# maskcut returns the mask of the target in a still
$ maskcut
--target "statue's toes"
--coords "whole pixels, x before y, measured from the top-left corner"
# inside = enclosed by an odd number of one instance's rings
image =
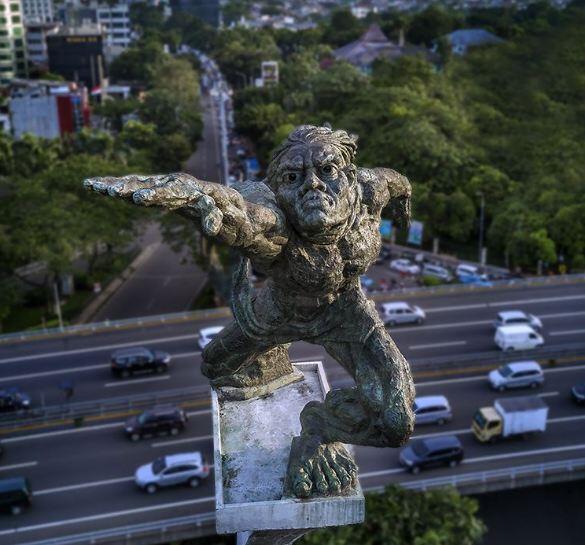
[[[320,464],[321,470],[327,481],[328,494],[335,495],[341,493],[342,487],[341,481],[337,473],[336,468],[330,466],[326,460],[322,460]]]
[[[313,488],[313,482],[309,477],[307,471],[302,467],[300,467],[297,472],[293,480],[294,481],[293,490],[296,497],[305,498],[310,496]]]
[[[327,479],[319,460],[316,460],[313,464],[313,469],[312,473],[314,485],[317,492],[322,495],[329,495],[329,487]]]

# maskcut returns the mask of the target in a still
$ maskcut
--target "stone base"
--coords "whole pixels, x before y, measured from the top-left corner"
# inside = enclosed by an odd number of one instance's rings
[[[248,400],[253,398],[265,396],[282,387],[292,383],[302,381],[304,377],[303,373],[295,369],[292,373],[279,377],[263,385],[243,387],[233,387],[227,386],[217,388],[217,393],[221,401],[227,400],[236,401]]]
[[[212,390],[216,492],[216,525],[218,534],[268,530],[297,530],[359,523],[364,520],[364,499],[360,487],[343,496],[315,497],[305,500],[283,495],[292,438],[301,432],[299,414],[308,401],[323,401],[329,388],[321,362],[293,364],[297,371],[303,374],[304,380],[288,384],[262,397],[244,400],[225,399]]]

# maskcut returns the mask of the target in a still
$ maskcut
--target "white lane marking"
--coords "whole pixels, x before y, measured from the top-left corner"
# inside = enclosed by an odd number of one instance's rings
[[[121,426],[121,422],[115,422],[106,424],[85,427],[72,429],[62,430],[30,435],[26,435],[17,437],[13,437],[2,439],[2,442],[6,444],[10,443],[25,442],[23,441],[49,438],[57,436],[66,435],[91,431],[97,431],[105,429],[119,427]]]
[[[554,392],[549,392],[539,393],[538,396],[541,397],[554,397],[560,395],[560,392],[556,391]]]
[[[479,376],[475,376],[451,379],[445,379],[433,381],[416,382],[415,385],[416,387],[429,386],[434,386],[438,385],[451,384],[479,381],[487,381],[487,375],[483,375]]]
[[[561,318],[585,315],[585,311],[577,311],[575,312],[558,313],[552,314],[539,314],[539,317],[545,319]]]
[[[169,509],[202,503],[215,502],[215,496],[210,496],[191,500],[157,505],[120,511],[70,519],[41,524],[19,527],[7,530],[0,531],[0,535],[9,535],[14,533],[18,533],[68,525],[130,515],[146,512],[150,512],[158,510]]]
[[[436,343],[428,344],[413,345],[409,346],[410,351],[411,350],[435,348],[454,346],[460,346],[468,344],[466,341],[451,341],[449,342]]]
[[[443,312],[447,312],[461,310],[465,310],[514,305],[534,304],[579,299],[585,299],[585,295],[575,295],[571,296],[553,297],[544,298],[495,302],[473,304],[465,305],[457,305],[424,309],[426,313]]]
[[[201,410],[189,412],[187,414],[189,417],[202,415],[211,413],[211,409],[203,409],[205,410]]]
[[[479,321],[475,321],[459,322],[444,324],[427,325],[415,326],[404,327],[398,326],[395,328],[389,328],[393,334],[410,331],[414,331],[435,330],[440,329],[470,327],[470,326],[485,325],[492,324],[494,320],[483,320]]]
[[[171,375],[165,375],[163,376],[154,377],[139,379],[134,379],[115,382],[105,383],[103,387],[117,387],[152,382],[164,380],[169,380]]]
[[[32,467],[38,465],[38,461],[30,461],[32,462],[27,462],[16,464],[4,466],[0,466],[0,471],[5,471],[22,468],[28,467]]]
[[[556,331],[548,333],[551,336],[558,336],[569,335],[580,334],[585,333],[585,329],[576,329],[574,330]]]
[[[575,416],[559,417],[554,418],[548,420],[548,423],[560,423],[571,422],[585,419],[585,415],[573,415]]]
[[[510,453],[464,459],[461,463],[464,464],[469,464],[488,461],[493,461],[503,459],[537,455],[585,449],[585,444],[581,444],[579,445],[573,445],[562,447],[558,447],[528,451],[522,451]],[[406,468],[392,468],[394,469],[383,470],[359,474],[359,478],[368,478],[380,476],[389,475],[400,473],[406,473]],[[409,481],[402,484],[409,484],[417,481]]]
[[[546,373],[554,373],[572,371],[581,371],[585,370],[585,365],[581,364],[581,365],[568,366],[566,367],[554,368],[544,369],[543,372]]]
[[[0,382],[7,382],[44,377],[63,374],[69,374],[75,372],[80,372],[106,368],[110,366],[106,364],[100,364],[96,365],[79,367],[72,367],[48,371],[16,375],[12,375],[0,378]]]
[[[150,345],[154,343],[160,343],[173,342],[199,338],[198,334],[185,335],[141,340],[137,340],[130,342],[121,343],[69,350],[51,352],[1,359],[0,364],[6,364],[21,361],[27,361],[46,358],[71,355],[88,353],[100,351],[105,351],[113,349],[136,346],[146,345]]]
[[[181,353],[177,354],[173,354],[171,355],[171,359],[175,359],[189,357],[194,356],[201,355],[201,351],[193,351],[191,352]]]
[[[33,492],[33,496],[38,496],[51,494],[63,492],[68,491],[107,485],[133,481],[135,477],[125,477],[121,478],[116,478],[99,481],[95,481],[91,482],[46,489],[39,490]]]
[[[151,447],[156,448],[188,443],[201,441],[213,439],[213,435],[202,436],[196,437],[177,440],[166,441],[160,442],[155,442],[151,444]]]

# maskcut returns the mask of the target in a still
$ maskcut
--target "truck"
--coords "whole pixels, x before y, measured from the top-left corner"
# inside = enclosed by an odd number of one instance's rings
[[[476,438],[483,443],[494,442],[498,439],[541,432],[546,430],[549,407],[540,396],[524,396],[496,400],[493,407],[483,407],[478,409],[473,417],[472,430]]]

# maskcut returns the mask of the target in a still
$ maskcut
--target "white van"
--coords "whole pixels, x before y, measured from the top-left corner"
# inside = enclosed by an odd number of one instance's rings
[[[436,424],[441,425],[452,420],[452,413],[450,405],[446,397],[441,395],[435,395],[431,396],[424,396],[416,397],[413,407],[413,411],[415,415],[415,422],[417,425],[424,424]]]
[[[450,282],[453,280],[453,276],[449,270],[444,267],[438,265],[430,264],[424,264],[422,272],[422,276],[430,276],[442,280],[446,282]]]
[[[494,340],[497,346],[503,351],[522,350],[533,349],[541,346],[545,343],[543,337],[530,326],[522,324],[503,326],[497,328]]]
[[[479,276],[479,267],[469,264],[459,264],[456,268],[456,273],[457,277],[462,276]]]

